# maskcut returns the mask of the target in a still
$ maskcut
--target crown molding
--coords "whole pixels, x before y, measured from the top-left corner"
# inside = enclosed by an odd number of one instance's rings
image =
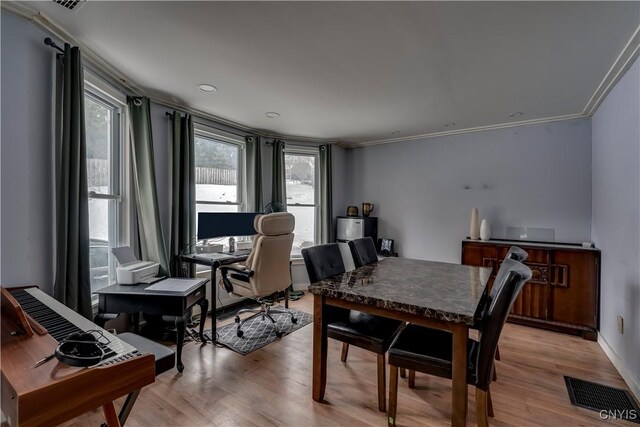
[[[148,96],[152,102],[192,114],[238,130],[268,138],[277,138],[301,143],[322,144],[330,143],[348,149],[366,146],[386,144],[500,129],[588,117],[592,116],[606,96],[640,55],[640,25],[635,31],[606,74],[587,103],[582,113],[491,125],[387,139],[367,141],[352,143],[326,139],[274,133],[266,130],[262,130],[194,108],[176,104],[170,100],[159,97],[149,96],[143,87],[127,77],[98,54],[76,38],[63,27],[42,13],[28,6],[28,2],[20,1],[0,1],[0,8],[34,22],[60,40],[79,46],[90,69],[103,77],[116,82],[117,87],[125,93]]]
[[[492,125],[483,126],[454,130],[417,135],[398,138],[379,140],[361,142],[350,144],[350,148],[355,148],[375,145],[379,145],[419,140],[441,137],[463,134],[503,129],[561,121],[583,118],[588,117],[580,112],[579,114],[575,114],[536,119]]]
[[[640,26],[638,26],[633,34],[608,71],[583,110],[583,115],[592,116],[604,99],[619,80],[623,77],[626,72],[634,63],[640,54]]]

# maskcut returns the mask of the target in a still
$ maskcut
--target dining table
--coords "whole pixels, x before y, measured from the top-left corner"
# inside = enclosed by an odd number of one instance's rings
[[[391,257],[311,284],[308,291],[314,296],[313,331],[313,379],[312,396],[314,401],[323,402],[327,379],[327,325],[331,320],[332,307],[354,310],[399,320],[421,326],[449,331],[452,335],[452,427],[466,426],[467,406],[467,343],[470,327],[479,316],[486,297],[487,285],[492,269],[488,268],[433,261]]]

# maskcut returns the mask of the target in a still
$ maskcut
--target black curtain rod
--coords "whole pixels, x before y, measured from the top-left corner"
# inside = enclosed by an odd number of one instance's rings
[[[218,130],[235,135],[243,138],[249,135],[251,135],[250,133],[244,134],[239,133],[231,131],[227,129],[220,128],[206,124],[204,124],[208,127]],[[173,113],[168,112],[164,112],[166,116],[173,117]]]
[[[64,54],[65,51],[54,42],[51,38],[48,37],[44,39],[45,46],[46,45],[51,46],[59,51]]]

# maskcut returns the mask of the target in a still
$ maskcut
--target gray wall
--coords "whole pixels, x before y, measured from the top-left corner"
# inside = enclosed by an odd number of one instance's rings
[[[615,353],[612,359],[625,378],[635,390],[636,394],[640,394],[640,179],[640,64],[638,60],[608,95],[593,117],[592,126],[593,163],[592,182],[593,193],[591,230],[593,240],[602,251],[601,292],[601,310],[600,333],[606,345]],[[624,333],[620,334],[617,330],[616,315],[624,316]]]
[[[1,15],[1,137],[0,154],[1,220],[0,281],[3,285],[36,284],[49,293],[53,288],[53,214],[54,210],[53,199],[52,168],[53,145],[51,108],[53,98],[52,83],[55,54],[52,49],[44,45],[43,41],[47,34],[31,23],[3,11]]]
[[[481,218],[489,219],[494,237],[505,237],[506,226],[521,226],[555,228],[556,241],[579,242],[590,240],[591,214],[591,126],[589,118],[551,123],[360,148],[349,151],[347,180],[352,184],[347,203],[360,206],[363,201],[375,203],[374,215],[379,217],[379,235],[395,239],[401,256],[452,262],[460,262],[461,240],[469,235],[470,208],[479,207]]]

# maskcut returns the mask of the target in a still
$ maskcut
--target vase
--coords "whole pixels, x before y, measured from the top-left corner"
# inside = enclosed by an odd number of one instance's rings
[[[470,239],[475,240],[479,239],[480,235],[480,228],[479,215],[478,208],[473,208],[471,211],[471,215],[470,230],[469,235]]]
[[[490,239],[491,237],[491,230],[489,222],[485,219],[483,219],[480,226],[480,230],[479,235],[480,233],[480,239],[485,241]]]

